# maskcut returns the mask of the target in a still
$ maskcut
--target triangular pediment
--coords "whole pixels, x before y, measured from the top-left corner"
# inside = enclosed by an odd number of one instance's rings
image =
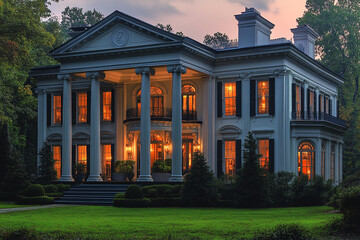
[[[116,11],[84,32],[70,40],[51,52],[53,56],[64,54],[84,52],[90,52],[115,49],[130,48],[134,48],[143,46],[160,44],[175,41],[182,40],[183,38],[174,34],[162,30],[154,26],[117,11]]]

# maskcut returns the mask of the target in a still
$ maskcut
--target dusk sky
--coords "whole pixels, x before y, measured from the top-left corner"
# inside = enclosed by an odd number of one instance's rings
[[[158,23],[167,24],[171,24],[175,32],[180,30],[187,36],[201,42],[206,34],[212,34],[216,32],[226,33],[232,39],[237,39],[237,22],[234,16],[244,11],[246,7],[255,7],[266,19],[275,24],[271,37],[272,39],[276,38],[285,37],[290,40],[293,36],[289,29],[297,26],[296,19],[302,16],[305,9],[306,0],[100,0],[64,0],[57,3],[53,3],[50,8],[55,15],[59,16],[66,6],[83,8],[84,11],[94,9],[101,12],[106,16],[117,10],[154,25]]]

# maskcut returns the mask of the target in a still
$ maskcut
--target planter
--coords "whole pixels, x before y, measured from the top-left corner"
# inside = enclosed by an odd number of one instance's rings
[[[169,173],[152,173],[152,177],[154,182],[167,182],[169,181],[169,177],[172,175]]]
[[[126,182],[126,179],[125,174],[117,173],[113,172],[112,175],[112,181],[117,182]]]

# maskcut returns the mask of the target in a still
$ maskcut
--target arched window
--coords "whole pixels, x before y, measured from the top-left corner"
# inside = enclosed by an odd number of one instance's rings
[[[326,150],[326,146],[324,142],[322,142],[321,149],[321,175],[325,180],[325,162]]]
[[[194,86],[187,84],[182,87],[182,97],[183,119],[186,120],[196,120],[196,91]]]
[[[151,86],[150,89],[150,112],[151,116],[162,116],[164,112],[163,107],[163,93],[162,89],[156,86]],[[140,116],[141,108],[141,89],[140,89],[137,94],[137,107],[139,116]]]
[[[315,151],[313,145],[309,142],[304,142],[299,145],[298,152],[298,173],[304,175],[308,176],[309,178],[310,179],[314,177],[314,172],[315,160],[314,162]]]
[[[335,178],[335,146],[333,143],[331,146],[330,162],[330,177],[334,182]]]

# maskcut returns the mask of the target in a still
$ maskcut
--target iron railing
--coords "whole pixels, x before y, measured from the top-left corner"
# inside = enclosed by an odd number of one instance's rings
[[[172,116],[172,110],[171,108],[157,107],[151,107],[150,110],[150,117],[152,118],[167,119],[171,120]],[[141,117],[141,108],[131,108],[126,111],[126,118],[129,119],[137,119]],[[197,112],[195,111],[184,110],[182,113],[182,119],[186,121],[193,120],[197,120]]]
[[[346,127],[346,122],[343,120],[339,118],[323,112],[311,111],[310,112],[304,111],[292,111],[292,119],[295,120],[302,120],[321,121],[327,121],[337,125],[339,125],[343,127]]]

